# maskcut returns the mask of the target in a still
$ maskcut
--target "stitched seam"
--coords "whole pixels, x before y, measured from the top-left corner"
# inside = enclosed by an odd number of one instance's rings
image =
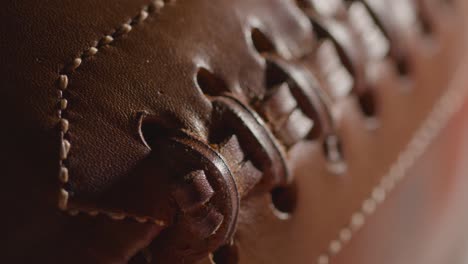
[[[400,152],[396,161],[390,167],[386,174],[381,178],[380,183],[374,186],[369,197],[363,201],[361,208],[352,214],[349,224],[339,231],[338,236],[329,242],[328,251],[319,256],[317,260],[317,264],[329,263],[329,259],[339,253],[343,247],[352,239],[353,235],[363,227],[367,217],[371,216],[385,200],[395,187],[406,177],[407,173],[411,168],[427,150],[434,140],[447,125],[453,115],[461,109],[468,94],[468,86],[464,85],[455,84],[459,87],[452,88],[443,95],[433,106],[430,112],[421,125],[416,131],[404,150]]]
[[[168,225],[165,221],[146,216],[140,216],[129,214],[98,209],[87,209],[69,208],[69,203],[70,195],[66,188],[67,183],[69,182],[70,174],[66,163],[72,146],[71,142],[67,139],[67,135],[70,129],[70,124],[69,120],[63,117],[63,113],[68,109],[68,102],[64,94],[69,85],[69,79],[71,74],[80,67],[85,60],[96,55],[99,50],[113,43],[130,32],[134,26],[141,24],[151,15],[156,13],[163,8],[168,1],[158,0],[152,0],[149,4],[141,8],[138,14],[114,30],[114,33],[104,36],[93,46],[83,52],[70,63],[66,64],[61,70],[57,81],[58,89],[58,109],[57,113],[59,121],[58,124],[60,130],[59,173],[60,188],[58,198],[58,208],[69,213],[70,215],[75,216],[81,213],[90,216],[104,215],[113,220],[123,220],[128,219],[133,220],[139,223],[152,223],[162,227]]]

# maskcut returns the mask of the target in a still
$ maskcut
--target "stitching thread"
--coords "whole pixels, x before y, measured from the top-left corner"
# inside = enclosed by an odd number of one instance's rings
[[[68,109],[68,102],[64,95],[64,91],[68,89],[70,75],[82,65],[83,61],[97,54],[100,48],[104,48],[130,32],[135,26],[143,22],[151,15],[162,9],[168,1],[158,0],[152,0],[151,3],[141,8],[138,14],[123,24],[119,27],[115,29],[114,33],[104,36],[98,41],[96,45],[83,52],[70,63],[65,65],[61,71],[57,81],[58,85],[58,110],[57,114],[59,119],[58,125],[60,129],[60,138],[59,163],[60,167],[58,179],[59,179],[61,186],[59,191],[58,204],[59,209],[68,212],[70,215],[75,216],[81,213],[91,216],[104,215],[113,220],[119,220],[130,219],[140,223],[153,223],[160,226],[168,226],[165,221],[146,216],[139,216],[116,212],[94,209],[72,209],[68,206],[70,195],[65,186],[69,181],[70,177],[69,170],[66,164],[72,145],[66,137],[70,129],[70,121],[63,117],[63,113]]]
[[[468,86],[459,84],[457,88],[452,88],[443,95],[434,105],[432,109],[422,124],[416,131],[406,147],[398,156],[397,160],[392,164],[387,172],[381,179],[380,183],[373,188],[369,197],[362,202],[362,207],[353,214],[348,225],[339,231],[338,237],[329,243],[328,251],[317,257],[317,264],[328,264],[331,257],[336,255],[340,252],[344,245],[348,243],[356,232],[365,224],[366,218],[374,213],[379,205],[383,203],[388,195],[405,177],[408,171],[414,164],[426,151],[429,146],[445,127],[452,116],[461,109],[468,92]]]
[[[317,258],[317,263],[322,264],[329,263],[329,259],[341,251],[342,247],[350,241],[355,233],[365,224],[366,218],[374,213],[378,206],[385,201],[386,197],[405,177],[407,172],[412,166],[425,152],[434,139],[447,124],[451,116],[462,107],[468,87],[462,86],[458,89],[452,89],[445,93],[442,98],[437,101],[430,113],[421,126],[415,133],[408,145],[399,155],[396,161],[382,178],[379,184],[374,187],[369,197],[362,202],[362,207],[351,216],[350,223],[339,232],[338,237],[330,242],[328,250]],[[58,85],[58,108],[57,115],[59,119],[60,137],[59,163],[60,167],[58,178],[61,184],[59,192],[58,207],[73,217],[81,213],[94,217],[100,215],[104,215],[113,220],[118,221],[130,219],[140,223],[151,223],[161,226],[168,226],[165,221],[146,216],[140,216],[97,209],[70,209],[68,205],[71,196],[65,187],[70,178],[69,170],[65,164],[68,158],[72,145],[66,136],[70,128],[70,122],[62,116],[68,107],[68,102],[64,95],[69,85],[69,75],[79,68],[84,60],[97,54],[99,49],[109,45],[130,32],[134,26],[142,23],[152,14],[163,8],[166,3],[162,0],[152,0],[150,4],[143,7],[137,15],[117,28],[113,34],[103,36],[95,46],[91,47],[70,63],[64,66],[57,81]]]

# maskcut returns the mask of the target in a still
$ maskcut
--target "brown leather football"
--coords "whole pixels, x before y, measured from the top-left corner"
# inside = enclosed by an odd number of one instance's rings
[[[459,0],[125,0],[39,1],[5,0],[0,9],[0,174],[2,182],[0,193],[2,240],[0,248],[0,263],[110,263],[281,264],[413,264],[466,263],[468,244],[468,177],[468,125],[463,114],[468,111],[468,1]]]

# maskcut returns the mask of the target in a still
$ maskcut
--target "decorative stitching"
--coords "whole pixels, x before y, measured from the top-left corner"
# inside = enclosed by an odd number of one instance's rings
[[[383,203],[388,195],[395,187],[399,183],[404,179],[408,171],[421,156],[422,156],[433,141],[447,124],[451,117],[461,109],[468,92],[468,86],[459,84],[457,88],[452,88],[443,95],[434,105],[431,111],[420,127],[416,131],[405,149],[399,154],[397,159],[391,166],[387,173],[381,179],[380,183],[374,187],[369,197],[362,202],[362,207],[351,216],[350,223],[340,231],[336,239],[330,241],[328,251],[319,256],[317,260],[317,264],[326,264],[330,263],[330,258],[336,255],[340,252],[344,245],[348,243],[356,232],[365,224],[366,218],[374,213],[379,205]]]
[[[366,218],[374,213],[378,205],[385,201],[386,196],[394,189],[395,185],[403,180],[407,172],[426,150],[433,140],[445,126],[452,115],[460,109],[463,104],[468,87],[462,86],[458,89],[452,89],[445,93],[441,99],[435,104],[432,110],[421,126],[415,133],[412,139],[393,165],[378,185],[374,187],[369,198],[363,201],[362,208],[355,212],[351,217],[350,223],[340,231],[338,237],[330,242],[328,251],[317,258],[318,264],[328,264],[330,258],[340,252],[343,246],[351,240],[354,234],[365,224]],[[68,109],[68,102],[63,93],[68,88],[69,82],[69,75],[80,67],[84,60],[97,54],[99,49],[111,44],[131,31],[133,27],[145,21],[149,15],[163,8],[166,3],[162,0],[152,0],[150,4],[143,7],[138,14],[115,30],[113,34],[102,37],[95,47],[91,47],[62,69],[58,78],[58,113],[60,133],[60,169],[58,178],[62,186],[59,191],[58,207],[70,215],[75,216],[81,213],[94,217],[102,214],[113,220],[131,219],[140,223],[153,223],[160,226],[168,226],[165,221],[145,216],[139,216],[96,209],[69,209],[68,204],[70,195],[65,186],[69,181],[70,175],[66,164],[71,148],[71,142],[65,138],[70,128],[70,122],[62,114]]]
[[[60,167],[58,178],[61,184],[59,192],[58,206],[61,210],[66,211],[73,216],[83,213],[90,216],[105,215],[113,220],[118,220],[131,219],[141,223],[153,223],[160,226],[168,226],[165,221],[156,219],[146,216],[139,216],[128,214],[95,209],[72,209],[68,206],[70,195],[65,186],[69,181],[70,177],[69,170],[66,165],[67,160],[72,146],[71,142],[66,137],[70,127],[70,121],[63,117],[63,113],[68,109],[68,102],[64,95],[64,91],[68,88],[70,75],[81,66],[84,60],[97,54],[99,49],[111,44],[131,31],[133,27],[145,21],[150,15],[155,13],[164,7],[167,1],[159,0],[152,0],[151,3],[141,8],[137,15],[117,28],[113,34],[104,36],[97,42],[96,46],[91,47],[70,63],[63,67],[58,78],[58,116],[59,120],[58,124],[60,131],[60,148],[59,155],[60,159],[59,163]]]

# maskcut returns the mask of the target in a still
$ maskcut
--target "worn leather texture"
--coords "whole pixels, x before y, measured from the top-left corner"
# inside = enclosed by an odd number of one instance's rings
[[[468,187],[463,175],[467,143],[464,135],[468,128],[463,120],[465,87],[468,83],[468,61],[466,32],[468,5],[465,1],[413,0],[418,9],[417,23],[402,26],[395,22],[403,19],[373,9],[390,44],[388,54],[374,58],[348,17],[349,2],[334,14],[323,14],[308,1],[268,0],[206,0],[148,1],[140,0],[58,1],[34,2],[17,0],[3,2],[0,11],[0,177],[1,230],[3,234],[0,250],[1,263],[171,263],[317,263],[463,263],[456,248],[466,241],[464,221],[462,195]],[[422,153],[405,164],[404,177],[377,207],[377,212],[365,218],[365,225],[352,233],[351,241],[330,247],[380,182],[405,151],[439,104],[438,100],[452,90],[460,106],[445,117],[439,134],[433,136]],[[329,77],[319,52],[327,41],[338,51],[339,63],[354,81],[344,95],[334,93],[335,80]],[[279,213],[272,200],[275,188],[285,188],[298,197],[286,201],[293,205],[290,213]],[[234,253],[222,255],[216,249],[231,242]],[[326,144],[331,137],[339,139],[340,147],[334,149]],[[196,206],[202,207],[203,217],[191,213]],[[192,194],[187,182],[193,183],[200,192]],[[386,4],[390,14],[397,1]],[[441,112],[451,112],[446,102]]]

